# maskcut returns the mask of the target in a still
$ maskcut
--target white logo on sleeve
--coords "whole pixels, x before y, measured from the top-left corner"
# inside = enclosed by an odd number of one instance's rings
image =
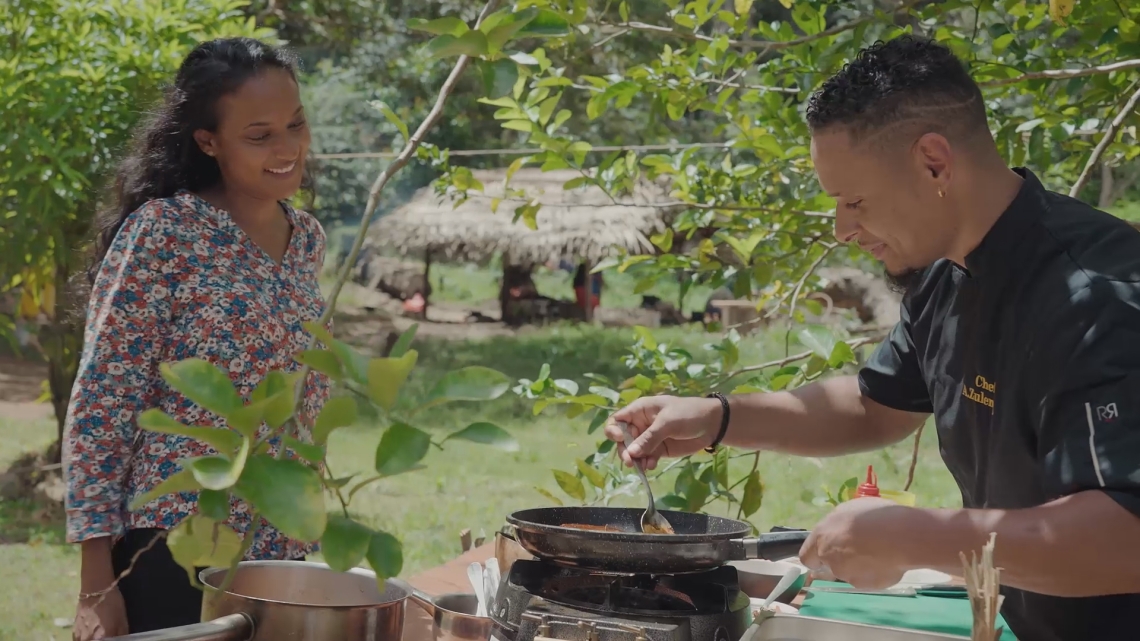
[[[1109,403],[1109,404],[1097,407],[1096,410],[1097,415],[1100,420],[1106,422],[1110,422],[1118,417],[1118,410],[1115,403]]]

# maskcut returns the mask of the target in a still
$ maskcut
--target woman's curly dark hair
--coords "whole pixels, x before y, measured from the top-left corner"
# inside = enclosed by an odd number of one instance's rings
[[[100,216],[88,278],[93,282],[109,247],[128,216],[150,200],[168,198],[184,188],[195,193],[211,188],[222,179],[216,160],[202,152],[193,136],[195,130],[215,131],[218,123],[217,103],[220,98],[237,90],[244,83],[265,69],[274,68],[286,70],[296,79],[298,60],[290,51],[263,43],[255,39],[242,37],[218,39],[202,43],[189,53],[181,64],[172,86],[167,88],[162,104],[135,130],[129,154],[120,163],[113,187],[113,205]],[[307,162],[301,189],[311,193],[313,182]]]

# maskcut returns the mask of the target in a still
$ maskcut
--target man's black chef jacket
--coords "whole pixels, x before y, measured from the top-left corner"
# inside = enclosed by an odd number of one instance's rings
[[[904,295],[901,319],[858,376],[863,395],[883,405],[906,411],[934,414],[941,454],[962,492],[964,508],[1029,508],[1084,490],[1101,490],[1140,519],[1140,233],[1123,221],[1066,196],[1047,191],[1029,170],[1017,169],[1025,180],[1016,198],[961,267],[943,259],[928,269],[920,284]],[[1140,640],[1140,594],[1064,599],[1003,587],[1006,598],[1002,613],[1019,641]],[[1105,550],[1103,558],[1109,563],[1119,551]]]

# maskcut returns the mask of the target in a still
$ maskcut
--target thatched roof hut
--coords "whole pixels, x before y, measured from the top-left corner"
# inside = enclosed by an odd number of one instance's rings
[[[664,229],[667,210],[649,205],[669,201],[667,189],[652,183],[643,183],[633,195],[612,200],[603,190],[589,185],[567,190],[561,186],[581,174],[573,170],[542,171],[538,169],[520,169],[510,180],[510,189],[524,191],[526,195],[504,198],[503,181],[507,172],[499,170],[473,170],[473,176],[484,185],[484,193],[472,192],[468,200],[455,208],[449,197],[437,195],[431,187],[420,189],[408,202],[377,221],[370,235],[370,242],[421,259],[430,253],[432,260],[465,260],[481,262],[498,253],[504,255],[512,264],[531,265],[560,260],[594,263],[622,248],[633,254],[651,253],[655,250],[648,237]],[[536,197],[542,205],[537,217],[537,230],[530,230],[522,220],[513,222],[515,208]],[[496,212],[492,212],[492,199],[502,199]]]

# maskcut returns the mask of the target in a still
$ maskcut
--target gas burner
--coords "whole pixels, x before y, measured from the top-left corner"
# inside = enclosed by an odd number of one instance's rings
[[[501,584],[492,617],[497,625],[492,641],[691,641],[728,641],[738,639],[751,622],[750,600],[739,590],[735,568],[727,566],[695,573],[659,576],[607,574],[565,567],[537,560],[521,560],[515,562]]]

